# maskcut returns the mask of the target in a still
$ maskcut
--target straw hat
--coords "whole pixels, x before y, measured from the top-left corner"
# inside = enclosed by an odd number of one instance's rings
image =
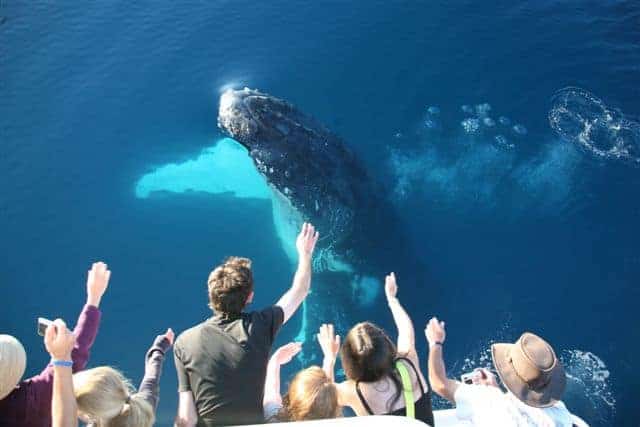
[[[532,407],[547,407],[552,406],[560,400],[564,392],[566,384],[566,377],[564,369],[551,346],[541,338],[534,334],[526,332],[522,335],[515,344],[500,343],[491,346],[492,356],[494,365],[505,387],[514,395],[523,402]]]
[[[4,398],[13,391],[20,381],[25,370],[26,366],[26,353],[21,343],[15,337],[8,335],[0,334],[0,374],[0,400]]]

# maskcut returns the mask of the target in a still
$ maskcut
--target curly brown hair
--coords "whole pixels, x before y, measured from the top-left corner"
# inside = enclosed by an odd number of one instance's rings
[[[251,268],[251,260],[246,258],[236,257],[229,257],[219,266],[214,269],[210,274],[208,280],[209,307],[224,316],[236,316],[240,314],[245,307],[248,297],[253,291],[253,276]]]

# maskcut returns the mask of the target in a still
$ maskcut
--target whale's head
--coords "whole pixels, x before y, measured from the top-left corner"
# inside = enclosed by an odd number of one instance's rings
[[[274,150],[280,149],[279,144],[285,143],[292,129],[301,126],[300,119],[304,119],[292,105],[281,99],[247,88],[240,90],[229,89],[221,95],[220,100],[218,118],[218,126],[238,142],[246,147],[249,151],[260,148]]]
[[[218,126],[232,138],[247,149],[257,168],[269,182],[285,194],[294,187],[309,186],[326,174],[326,170],[334,170],[334,160],[342,161],[348,156],[341,143],[322,125],[286,101],[258,91],[246,88],[241,90],[228,90],[221,95],[218,116]]]

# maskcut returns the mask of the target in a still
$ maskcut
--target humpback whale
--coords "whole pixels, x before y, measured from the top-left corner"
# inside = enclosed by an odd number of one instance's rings
[[[400,234],[398,230],[386,232],[398,223],[393,207],[388,203],[382,190],[369,175],[365,168],[343,140],[320,123],[288,102],[256,90],[245,88],[241,90],[228,89],[220,98],[218,126],[232,138],[246,148],[257,169],[276,193],[296,210],[304,220],[313,223],[320,232],[322,252],[318,262],[320,270],[347,271],[357,274],[375,273],[370,266],[377,265],[376,274],[383,270],[387,253],[400,251],[407,246],[398,247]]]
[[[373,298],[378,290],[362,288],[380,286],[373,280],[395,267],[388,265],[391,252],[397,260],[398,252],[406,249],[406,243],[398,238],[403,234],[394,226],[398,223],[393,209],[365,168],[341,138],[313,118],[286,101],[252,89],[245,88],[241,90],[228,89],[220,97],[218,126],[233,139],[246,148],[258,171],[277,195],[277,199],[298,213],[298,217],[314,224],[321,234],[320,251],[316,264],[316,270],[352,273],[358,289]]]

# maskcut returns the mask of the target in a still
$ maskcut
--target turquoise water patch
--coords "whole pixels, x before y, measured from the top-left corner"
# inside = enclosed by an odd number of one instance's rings
[[[167,192],[182,193],[190,191],[198,191],[216,194],[230,193],[239,198],[271,199],[271,191],[265,180],[257,171],[252,160],[248,155],[246,149],[230,138],[219,139],[215,145],[202,151],[197,158],[180,163],[174,163],[162,166],[140,178],[136,184],[135,193],[137,198],[146,198],[154,192]]]

